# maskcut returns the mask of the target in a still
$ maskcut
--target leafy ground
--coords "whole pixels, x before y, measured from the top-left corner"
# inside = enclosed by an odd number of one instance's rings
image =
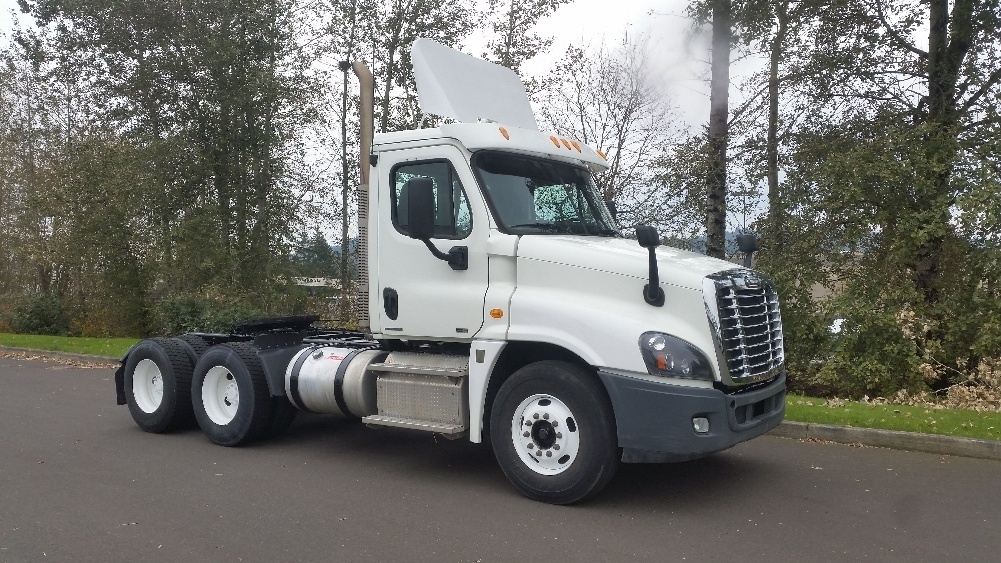
[[[786,420],[792,421],[928,433],[980,439],[1001,440],[1001,412],[980,412],[968,409],[945,408],[937,405],[914,406],[888,403],[884,400],[872,401],[849,401],[838,399],[824,399],[792,395],[787,398]]]
[[[1001,409],[993,408],[993,394],[988,401],[979,396],[975,402],[968,397],[969,393],[958,386],[956,391],[937,401],[934,397],[901,395],[892,399],[853,401],[790,395],[787,401],[786,420],[792,421],[928,433],[980,439],[1001,440]],[[121,357],[137,340],[124,338],[85,338],[8,334],[0,333],[0,345],[38,350],[68,352],[116,358]],[[957,402],[972,408],[948,408],[944,405],[955,406]],[[961,390],[964,401],[951,400]]]
[[[55,351],[119,358],[138,340],[125,338],[91,338],[12,334],[0,333],[0,346],[6,346],[24,348],[35,350]]]

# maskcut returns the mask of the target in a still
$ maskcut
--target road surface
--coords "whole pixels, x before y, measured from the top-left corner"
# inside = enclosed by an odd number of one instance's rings
[[[404,430],[374,430],[331,417],[301,416],[284,438],[250,447],[226,448],[212,445],[196,429],[167,435],[145,434],[133,424],[126,408],[114,405],[113,369],[83,369],[59,363],[0,358],[0,562],[39,561],[684,561],[997,561],[1001,550],[1001,462],[764,437],[706,459],[674,465],[623,465],[606,492],[586,504],[569,507],[548,506],[523,498],[506,482],[488,447]]]

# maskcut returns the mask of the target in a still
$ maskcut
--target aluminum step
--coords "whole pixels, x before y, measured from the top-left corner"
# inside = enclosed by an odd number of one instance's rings
[[[466,431],[466,426],[457,424],[448,424],[437,421],[429,421],[382,415],[371,415],[361,419],[365,424],[386,426],[427,431],[448,435],[458,434]]]

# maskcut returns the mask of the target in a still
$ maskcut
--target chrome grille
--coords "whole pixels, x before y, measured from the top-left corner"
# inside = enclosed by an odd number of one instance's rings
[[[784,364],[783,335],[778,296],[773,283],[748,272],[738,271],[723,279],[716,278],[715,286],[720,352],[731,381],[736,384],[751,383],[771,376]]]

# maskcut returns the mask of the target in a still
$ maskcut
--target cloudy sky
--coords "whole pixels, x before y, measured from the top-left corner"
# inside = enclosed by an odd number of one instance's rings
[[[542,73],[563,54],[570,43],[615,44],[627,33],[634,38],[647,37],[648,54],[655,80],[664,86],[664,93],[670,97],[678,107],[682,118],[691,125],[708,121],[709,102],[708,97],[708,45],[692,38],[692,21],[683,15],[689,0],[574,0],[571,4],[562,6],[554,15],[542,21],[538,27],[540,34],[555,37],[551,51],[525,66],[529,73]]]
[[[573,0],[570,4],[560,7],[554,15],[541,21],[538,28],[540,34],[554,37],[554,43],[549,52],[526,64],[524,70],[531,75],[543,75],[560,57],[570,44],[590,43],[595,46],[604,41],[610,45],[618,43],[626,32],[632,37],[647,36],[650,60],[655,80],[664,86],[664,92],[679,109],[680,118],[689,125],[698,125],[706,122],[708,117],[708,86],[705,80],[708,72],[708,47],[705,42],[692,40],[691,21],[683,15],[689,0]],[[17,9],[13,1],[5,1],[0,9],[0,32],[6,35],[11,27],[10,9]],[[467,50],[477,54],[482,52],[482,48],[468,43]]]

